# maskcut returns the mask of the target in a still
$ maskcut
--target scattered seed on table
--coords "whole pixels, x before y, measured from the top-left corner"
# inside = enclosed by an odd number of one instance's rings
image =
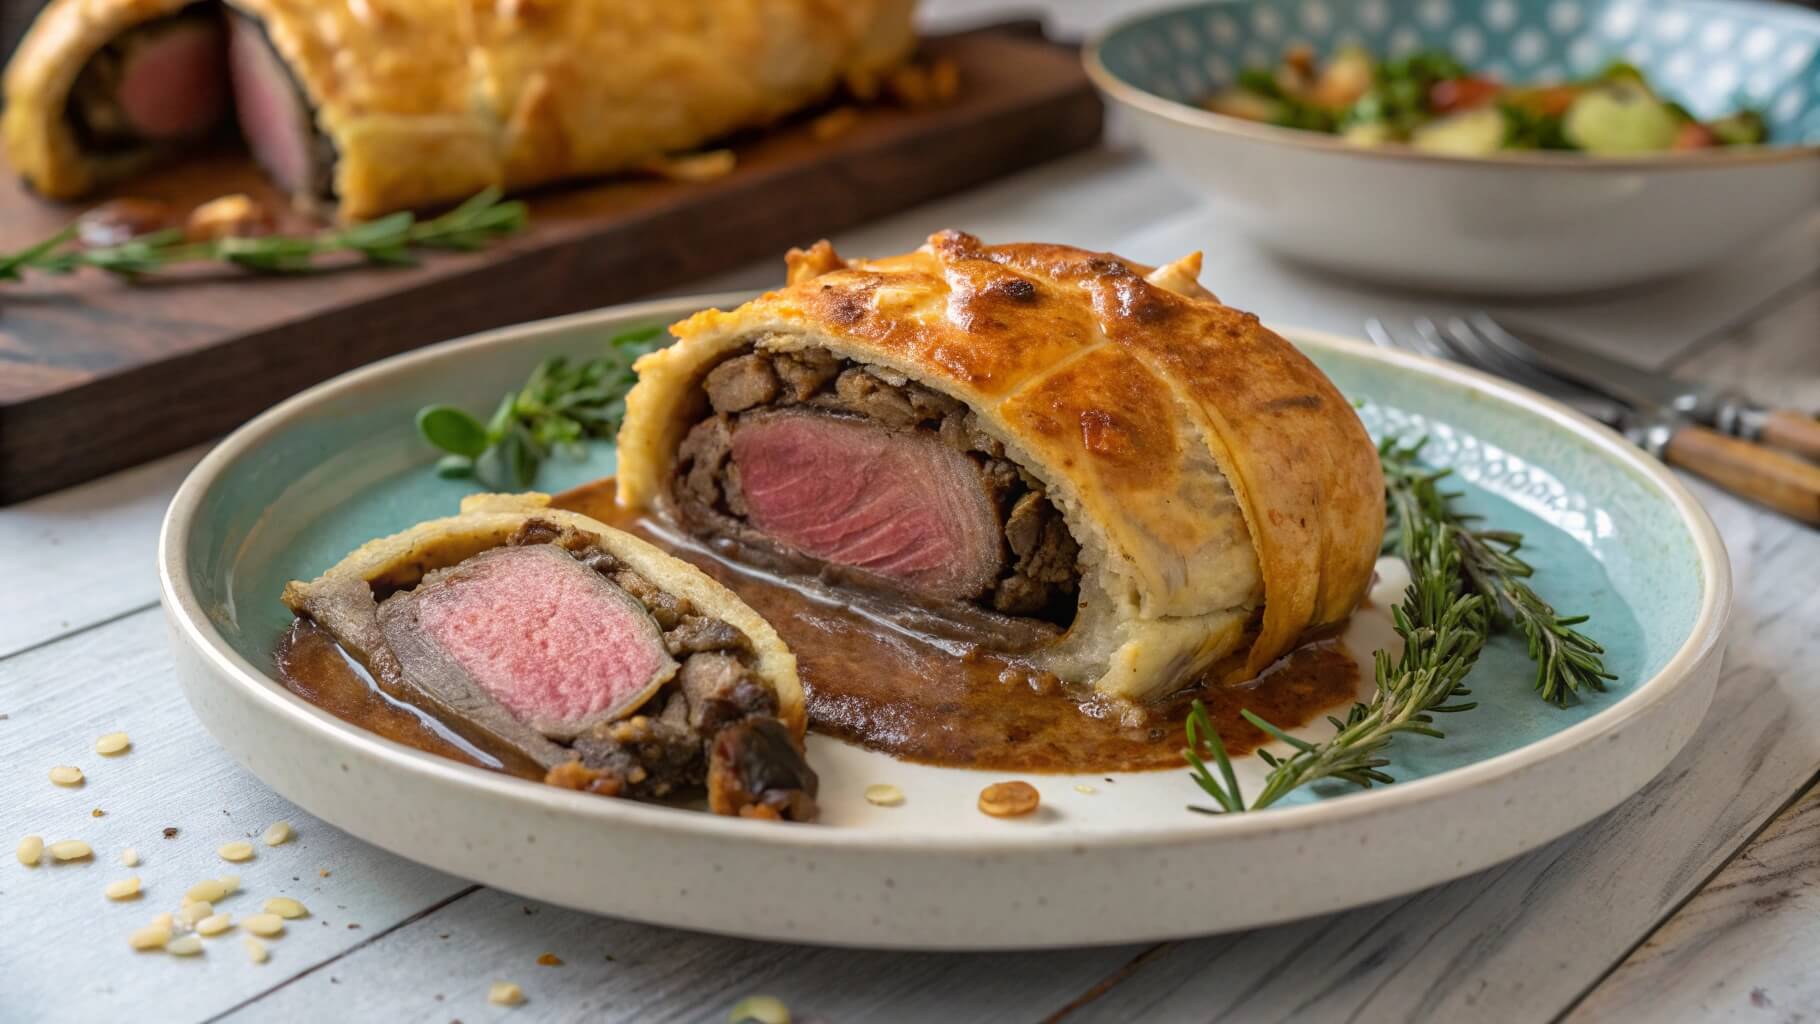
[[[92,849],[86,841],[71,839],[50,843],[48,849],[53,858],[58,861],[68,861],[84,859],[92,857]]]
[[[492,983],[488,993],[489,1002],[503,1006],[516,1006],[522,1004],[525,1000],[523,989],[517,984],[506,980]]]
[[[78,766],[60,765],[52,768],[49,773],[50,781],[57,785],[67,787],[74,787],[82,785],[84,781],[84,774]]]
[[[184,924],[192,928],[200,921],[216,913],[211,902],[198,900],[182,904],[176,918]]]
[[[166,951],[174,955],[183,956],[192,956],[201,954],[203,950],[201,938],[194,934],[188,934],[169,940],[165,947]]]
[[[1077,784],[1073,787],[1077,792],[1090,795],[1098,792],[1093,786],[1086,784]]]
[[[95,743],[95,752],[103,756],[115,756],[130,749],[131,743],[127,733],[122,730],[102,735]]]
[[[263,905],[263,911],[287,919],[296,919],[309,916],[309,910],[302,904],[293,898],[280,896],[267,899]]]
[[[984,788],[979,795],[978,806],[983,813],[996,817],[1010,817],[1026,815],[1036,810],[1040,801],[1040,794],[1034,787],[1024,781],[1010,781],[990,785]]]
[[[23,866],[34,867],[39,866],[45,847],[45,843],[41,836],[29,835],[19,841],[16,850],[17,859]]]
[[[196,922],[194,928],[197,933],[204,936],[213,936],[221,934],[232,927],[232,919],[230,915],[225,913],[214,913]]]
[[[539,965],[549,967],[558,967],[564,965],[564,961],[552,952],[545,952],[538,957],[536,961]]]
[[[227,843],[218,848],[218,855],[225,860],[232,862],[242,862],[252,859],[255,853],[254,848],[250,842],[242,840]]]
[[[135,876],[108,883],[103,890],[108,899],[117,901],[131,899],[137,897],[141,891],[141,881],[139,877]]]
[[[221,879],[204,879],[188,889],[184,898],[186,902],[205,902],[212,903],[218,901],[228,895],[232,891]]]
[[[270,913],[262,913],[246,917],[241,922],[242,928],[258,936],[271,937],[282,934],[284,930],[284,920],[277,915]]]
[[[255,963],[265,963],[269,957],[266,945],[258,939],[248,935],[245,940],[245,944],[250,960]]]
[[[901,805],[905,800],[905,796],[898,787],[888,784],[875,784],[867,787],[864,793],[864,797],[869,804],[888,807]]]
[[[290,840],[294,834],[291,825],[285,821],[279,821],[274,823],[265,830],[261,837],[266,846],[278,846]]]
[[[139,856],[134,848],[129,847],[123,850],[120,860],[123,865],[130,867],[138,866],[140,862]]]
[[[775,997],[767,995],[753,995],[740,1000],[729,1012],[727,1019],[730,1024],[741,1024],[741,1022],[756,1022],[756,1024],[791,1024],[791,1015],[786,1005]]]
[[[133,932],[129,937],[129,944],[134,950],[143,951],[162,949],[169,943],[172,937],[171,927],[167,924],[155,922]]]

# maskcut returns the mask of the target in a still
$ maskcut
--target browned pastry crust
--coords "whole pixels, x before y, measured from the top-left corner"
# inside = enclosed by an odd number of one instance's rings
[[[642,359],[620,442],[620,499],[634,508],[659,505],[682,434],[701,413],[699,381],[716,363],[753,341],[777,350],[815,346],[890,370],[968,403],[1016,461],[1041,479],[1081,546],[1082,592],[1075,623],[1053,650],[1039,657],[1060,674],[1129,700],[1153,697],[1229,655],[1230,679],[1252,678],[1307,635],[1348,617],[1369,585],[1384,526],[1383,481],[1375,450],[1350,404],[1305,356],[1250,315],[1224,306],[1194,281],[1199,255],[1155,271],[1108,254],[1046,244],[985,245],[973,236],[949,230],[912,253],[876,260],[840,260],[826,243],[789,256],[789,284],[730,312],[705,311],[673,327],[679,343]]]
[[[689,149],[735,129],[765,123],[828,94],[844,79],[869,79],[903,61],[913,45],[909,0],[228,0],[257,19],[317,110],[318,125],[339,153],[333,182],[343,218],[358,218],[465,197],[490,184],[510,189],[624,169],[666,153]],[[185,6],[186,0],[52,0],[7,70],[5,139],[13,166],[47,197],[74,198],[143,164],[145,152],[124,163],[81,153],[63,116],[70,88],[87,58],[127,29]]]

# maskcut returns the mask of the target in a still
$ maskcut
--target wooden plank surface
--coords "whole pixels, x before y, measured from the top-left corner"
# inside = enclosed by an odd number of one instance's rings
[[[310,383],[385,355],[492,326],[608,304],[728,267],[1090,145],[1100,134],[1101,108],[1072,51],[1010,32],[982,32],[927,40],[926,53],[958,63],[965,86],[955,104],[928,110],[868,108],[850,132],[820,141],[799,121],[739,143],[736,171],[709,183],[625,181],[541,192],[532,199],[532,226],[523,235],[479,253],[439,255],[409,269],[293,277],[249,286],[237,272],[210,271],[133,286],[93,272],[8,287],[0,314],[0,503],[14,501],[134,464],[213,436]],[[229,152],[188,161],[122,187],[185,208],[212,196],[243,190],[278,202],[242,154]],[[0,252],[20,248],[56,231],[74,212],[27,196],[10,174],[0,174]]]
[[[0,573],[0,657],[131,611],[148,608],[157,602],[156,570],[151,556],[164,510],[182,479],[207,450],[197,446],[106,478],[0,510],[0,552],[4,552],[4,573]]]
[[[1820,1005],[1820,787],[1811,787],[1665,925],[1638,949],[1566,1018],[1566,1024],[1590,1024],[1623,1016],[1669,1023],[1703,1021],[1796,1021],[1808,1019]]]
[[[0,1022],[85,1022],[128,1019],[194,1021],[220,1013],[468,888],[467,883],[386,853],[310,817],[274,794],[231,761],[204,733],[175,686],[160,612],[155,607],[0,661],[0,745],[7,771],[0,772],[0,811],[6,855],[0,865],[0,914],[12,927],[0,930]],[[286,935],[270,940],[270,962],[250,963],[239,928],[209,942],[205,954],[192,960],[130,951],[126,937],[158,912],[174,911],[192,883],[230,873],[241,875],[243,889],[218,908],[240,920],[277,894],[298,898],[313,916],[288,923]],[[86,840],[96,852],[93,860],[24,868],[10,854],[17,840],[27,834]],[[125,729],[134,742],[129,753],[107,759],[93,752],[95,738]],[[108,881],[140,876],[144,894],[137,900],[111,903],[102,893]],[[271,849],[258,842],[257,834],[276,820],[289,820],[297,831],[294,841]],[[215,854],[222,843],[252,837],[257,859],[232,865]],[[54,786],[47,777],[51,765],[78,765],[88,778],[77,790]],[[141,854],[141,865],[128,869],[118,858],[127,846]]]

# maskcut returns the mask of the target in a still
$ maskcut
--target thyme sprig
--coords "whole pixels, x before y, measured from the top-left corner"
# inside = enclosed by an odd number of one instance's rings
[[[1410,567],[1411,581],[1401,604],[1393,609],[1394,628],[1405,644],[1394,661],[1385,650],[1374,653],[1376,691],[1369,701],[1352,705],[1345,719],[1329,717],[1336,734],[1319,744],[1295,737],[1247,709],[1240,714],[1255,727],[1295,749],[1286,759],[1258,751],[1270,769],[1262,790],[1247,804],[1218,731],[1201,701],[1195,701],[1185,728],[1191,777],[1219,806],[1189,808],[1213,815],[1265,808],[1299,787],[1325,778],[1366,787],[1393,782],[1382,752],[1400,732],[1442,738],[1433,716],[1475,708],[1464,683],[1493,628],[1513,625],[1524,633],[1537,668],[1535,687],[1543,698],[1560,705],[1583,688],[1602,691],[1604,680],[1616,678],[1604,669],[1600,646],[1573,628],[1587,618],[1561,616],[1526,583],[1535,569],[1516,554],[1523,538],[1517,532],[1481,529],[1477,519],[1452,507],[1459,495],[1439,489],[1449,471],[1427,469],[1418,461],[1425,439],[1406,444],[1390,439],[1380,446],[1389,522],[1384,550],[1398,554]],[[1219,770],[1217,776],[1207,763],[1210,757]]]
[[[0,257],[0,281],[22,279],[27,271],[63,275],[87,266],[125,277],[136,277],[183,264],[222,263],[261,273],[286,274],[324,269],[326,257],[351,256],[367,264],[404,265],[416,262],[416,249],[473,250],[521,229],[528,220],[523,202],[503,201],[499,189],[487,189],[438,217],[419,221],[411,212],[400,212],[367,222],[306,235],[270,235],[190,241],[180,227],[152,232],[115,245],[92,247],[76,246],[77,228],[73,225],[34,246]]]
[[[1380,445],[1380,461],[1386,478],[1388,513],[1392,529],[1387,532],[1386,549],[1410,561],[1413,536],[1410,523],[1432,522],[1459,551],[1470,590],[1488,598],[1494,625],[1515,625],[1528,642],[1528,655],[1538,668],[1533,685],[1543,699],[1562,707],[1585,690],[1604,691],[1604,681],[1616,677],[1603,668],[1603,647],[1574,628],[1587,620],[1587,616],[1562,616],[1527,584],[1535,568],[1517,554],[1524,539],[1520,533],[1479,528],[1479,517],[1456,512],[1452,502],[1460,495],[1441,491],[1439,484],[1451,471],[1425,468],[1418,460],[1425,438],[1406,445],[1389,438]]]
[[[1439,522],[1422,518],[1408,524],[1412,579],[1401,604],[1393,609],[1394,627],[1405,643],[1396,660],[1381,649],[1374,654],[1376,691],[1368,702],[1353,704],[1345,719],[1329,718],[1337,733],[1322,743],[1313,743],[1293,736],[1248,710],[1240,712],[1251,724],[1295,749],[1287,759],[1259,750],[1271,770],[1260,793],[1247,805],[1223,745],[1202,701],[1195,701],[1186,726],[1188,745],[1183,751],[1195,782],[1220,805],[1218,809],[1190,808],[1208,813],[1233,813],[1267,807],[1298,787],[1330,777],[1365,787],[1394,780],[1380,769],[1390,763],[1380,753],[1401,732],[1440,738],[1443,734],[1434,724],[1434,715],[1469,710],[1477,704],[1458,700],[1471,694],[1463,682],[1477,660],[1488,632],[1488,605],[1482,596],[1464,591],[1460,552]],[[1205,763],[1210,755],[1221,770],[1217,778]]]
[[[544,461],[554,452],[582,458],[584,439],[614,436],[625,416],[625,396],[637,380],[631,364],[658,345],[665,331],[656,325],[619,333],[608,339],[606,351],[598,357],[574,363],[559,355],[540,362],[522,386],[506,393],[490,420],[483,423],[462,409],[444,404],[425,406],[416,416],[419,432],[429,443],[448,453],[437,464],[437,472],[446,477],[474,477],[487,486],[501,490],[521,490],[532,486]]]

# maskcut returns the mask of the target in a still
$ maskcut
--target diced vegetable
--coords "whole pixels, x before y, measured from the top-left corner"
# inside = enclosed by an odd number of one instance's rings
[[[1510,126],[1502,110],[1494,106],[1461,111],[1424,124],[1413,133],[1410,141],[1414,148],[1427,152],[1464,156],[1479,156],[1495,152],[1503,146]]]
[[[1358,46],[1348,46],[1340,49],[1320,73],[1310,93],[1309,100],[1320,106],[1337,109],[1350,107],[1371,87],[1375,71],[1375,65],[1368,52]]]
[[[1710,122],[1707,126],[1720,145],[1753,145],[1763,143],[1767,138],[1767,128],[1762,115],[1755,110],[1743,110]]]
[[[1446,114],[1488,105],[1497,97],[1501,89],[1500,85],[1492,80],[1473,77],[1440,80],[1430,87],[1428,96],[1430,110],[1437,114]]]
[[[1218,93],[1204,104],[1205,108],[1213,112],[1254,121],[1276,123],[1282,116],[1286,106],[1282,101],[1270,98],[1245,88],[1231,88]]]
[[[1674,144],[1680,128],[1673,114],[1646,89],[1632,82],[1618,82],[1584,92],[1570,107],[1562,120],[1565,137],[1576,147],[1595,154],[1628,154],[1667,150]]]

